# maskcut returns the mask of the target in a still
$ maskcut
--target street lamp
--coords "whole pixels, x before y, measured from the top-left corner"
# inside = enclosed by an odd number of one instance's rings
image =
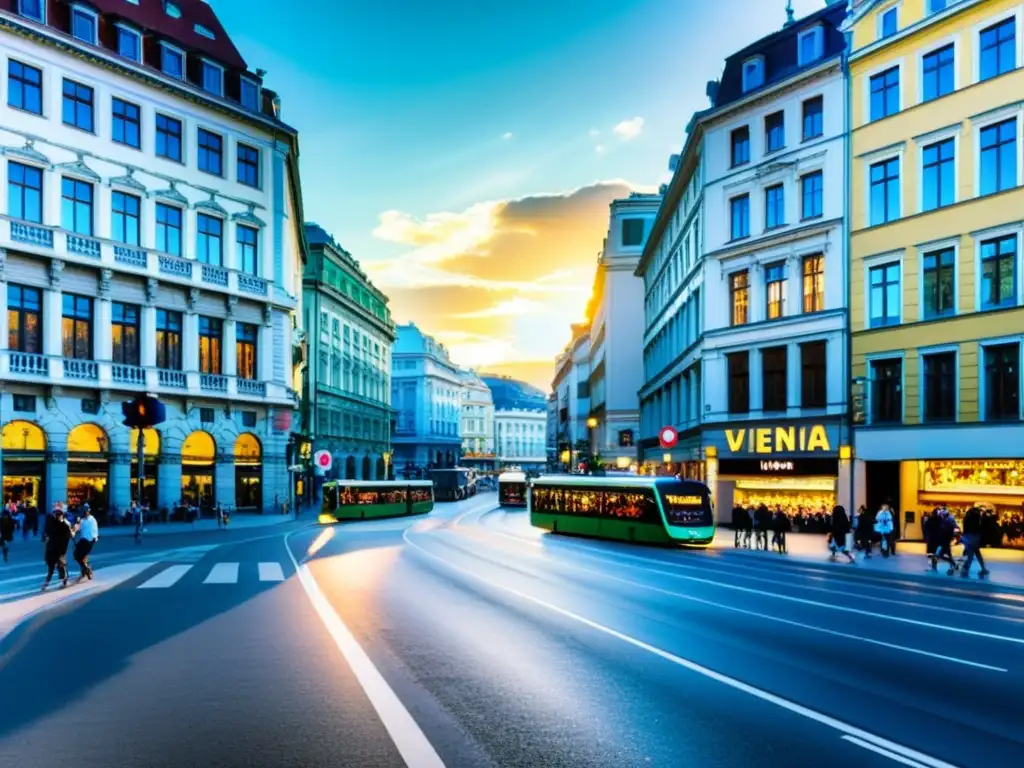
[[[589,429],[595,429],[598,425],[598,421],[596,417],[591,417],[587,420],[586,424]]]
[[[382,457],[385,464],[385,480],[390,479],[390,472],[389,470],[392,457],[392,451],[386,451],[382,453]]]

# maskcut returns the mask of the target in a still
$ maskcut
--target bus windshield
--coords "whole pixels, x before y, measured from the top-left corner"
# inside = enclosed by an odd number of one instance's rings
[[[514,504],[525,503],[526,490],[526,486],[525,482],[509,481],[504,481],[499,484],[499,502],[503,504]]]
[[[667,522],[674,526],[709,526],[713,524],[713,512],[708,489],[702,484],[683,481],[671,483],[658,483],[657,488],[663,504]]]

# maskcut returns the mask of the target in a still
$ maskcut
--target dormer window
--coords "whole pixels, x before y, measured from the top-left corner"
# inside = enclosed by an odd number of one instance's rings
[[[141,57],[141,38],[140,33],[136,30],[118,23],[117,28],[117,44],[118,52],[122,57],[136,61],[140,61]]]
[[[81,6],[73,6],[71,23],[73,36],[78,39],[91,44],[96,44],[96,39],[97,17],[94,12]]]
[[[742,71],[743,87],[743,91],[746,92],[753,90],[763,85],[765,80],[765,74],[764,70],[765,64],[763,56],[756,56],[744,62]]]
[[[240,77],[240,102],[242,106],[253,111],[259,111],[259,85],[254,81],[244,76]]]
[[[798,44],[798,62],[800,66],[805,66],[812,62],[822,58],[824,54],[824,31],[822,25],[817,25],[799,34]]]
[[[164,4],[165,13],[170,17],[176,19],[180,19],[182,14],[180,9],[176,3],[167,0]]]
[[[161,42],[161,68],[164,73],[169,76],[178,79],[184,79],[185,61],[185,57],[183,51],[165,42]]]
[[[222,67],[204,59],[202,62],[201,73],[201,83],[203,90],[218,96],[223,96],[223,85],[224,71]]]
[[[19,0],[19,14],[25,17],[45,24],[45,0]]]
[[[215,40],[215,34],[208,28],[202,24],[196,23],[194,26],[194,31],[198,34],[211,40]]]
[[[895,35],[898,30],[898,6],[893,6],[880,14],[878,35],[879,39],[884,39]]]

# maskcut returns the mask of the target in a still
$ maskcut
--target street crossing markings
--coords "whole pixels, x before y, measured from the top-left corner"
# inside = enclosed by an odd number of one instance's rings
[[[174,586],[192,567],[191,565],[172,565],[152,577],[145,582],[139,585],[139,589],[168,588]]]
[[[277,582],[284,581],[284,574],[281,564],[277,562],[262,562],[258,563],[259,577],[260,582]]]
[[[238,582],[239,568],[239,563],[235,562],[233,563],[228,562],[224,563],[216,563],[209,573],[203,584],[234,584]]]

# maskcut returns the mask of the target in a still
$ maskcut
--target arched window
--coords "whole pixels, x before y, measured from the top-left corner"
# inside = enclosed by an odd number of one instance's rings
[[[68,436],[67,447],[69,453],[106,453],[109,448],[109,439],[105,431],[97,425],[90,423],[83,423],[72,429]]]
[[[12,421],[2,426],[2,448],[3,452],[14,451],[44,452],[47,448],[47,439],[42,429],[34,423],[26,421]]]

